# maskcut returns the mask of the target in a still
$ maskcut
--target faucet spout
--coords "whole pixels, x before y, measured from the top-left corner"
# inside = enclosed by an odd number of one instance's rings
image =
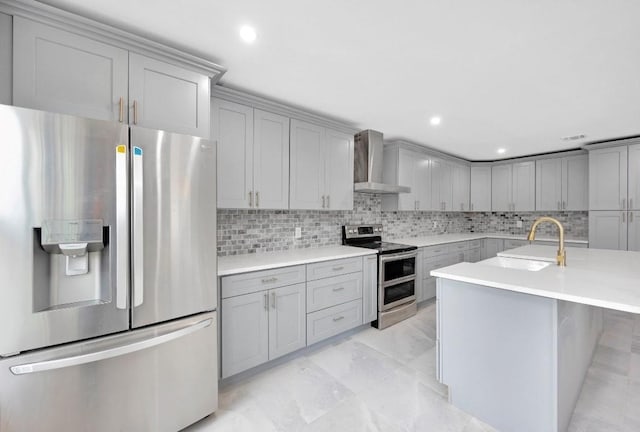
[[[559,236],[559,247],[557,253],[556,261],[558,266],[566,266],[566,252],[564,246],[564,229],[562,224],[557,219],[550,217],[544,216],[546,217],[541,217],[535,220],[531,228],[527,237],[528,241],[532,241],[535,240],[536,229],[540,223],[545,222],[550,222],[556,224],[558,228]]]

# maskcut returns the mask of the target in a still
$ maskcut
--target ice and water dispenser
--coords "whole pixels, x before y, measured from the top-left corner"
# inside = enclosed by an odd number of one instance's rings
[[[108,273],[108,242],[109,230],[100,219],[80,219],[76,220],[44,220],[41,228],[37,228],[34,240],[34,311],[52,310],[63,307],[81,306],[110,301],[108,280],[104,280]]]

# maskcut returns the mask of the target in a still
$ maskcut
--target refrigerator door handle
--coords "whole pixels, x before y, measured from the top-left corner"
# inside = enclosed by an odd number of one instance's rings
[[[127,309],[128,276],[127,271],[129,264],[128,250],[129,236],[127,202],[128,198],[127,190],[128,184],[127,149],[127,145],[117,145],[116,149],[116,233],[117,247],[115,256],[116,264],[116,309]]]
[[[143,267],[144,263],[143,212],[143,150],[139,147],[134,146],[132,160],[132,173],[133,177],[132,182],[132,201],[133,213],[132,218],[133,226],[132,230],[133,236],[133,298],[133,306],[137,307],[143,304],[144,298],[144,272]]]
[[[150,348],[185,336],[210,326],[213,321],[212,317],[199,322],[165,334],[141,341],[129,344],[125,344],[104,350],[96,352],[69,357],[47,361],[17,365],[9,368],[14,375],[20,375],[52,370],[75,366],[104,360],[128,354]]]

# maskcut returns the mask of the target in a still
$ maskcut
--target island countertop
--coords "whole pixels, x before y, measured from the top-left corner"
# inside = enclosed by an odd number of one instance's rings
[[[499,253],[498,256],[554,262],[540,271],[531,271],[499,267],[481,262],[473,263],[461,263],[431,271],[432,276],[528,294],[640,314],[640,252],[591,249],[567,248],[567,267],[559,267],[555,265],[556,247],[551,246],[529,245]]]

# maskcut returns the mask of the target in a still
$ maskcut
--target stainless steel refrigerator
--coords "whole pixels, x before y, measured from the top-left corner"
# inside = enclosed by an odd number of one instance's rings
[[[214,144],[204,139],[125,125],[0,105],[0,350],[0,431],[176,431],[212,413],[217,408],[216,168]]]

